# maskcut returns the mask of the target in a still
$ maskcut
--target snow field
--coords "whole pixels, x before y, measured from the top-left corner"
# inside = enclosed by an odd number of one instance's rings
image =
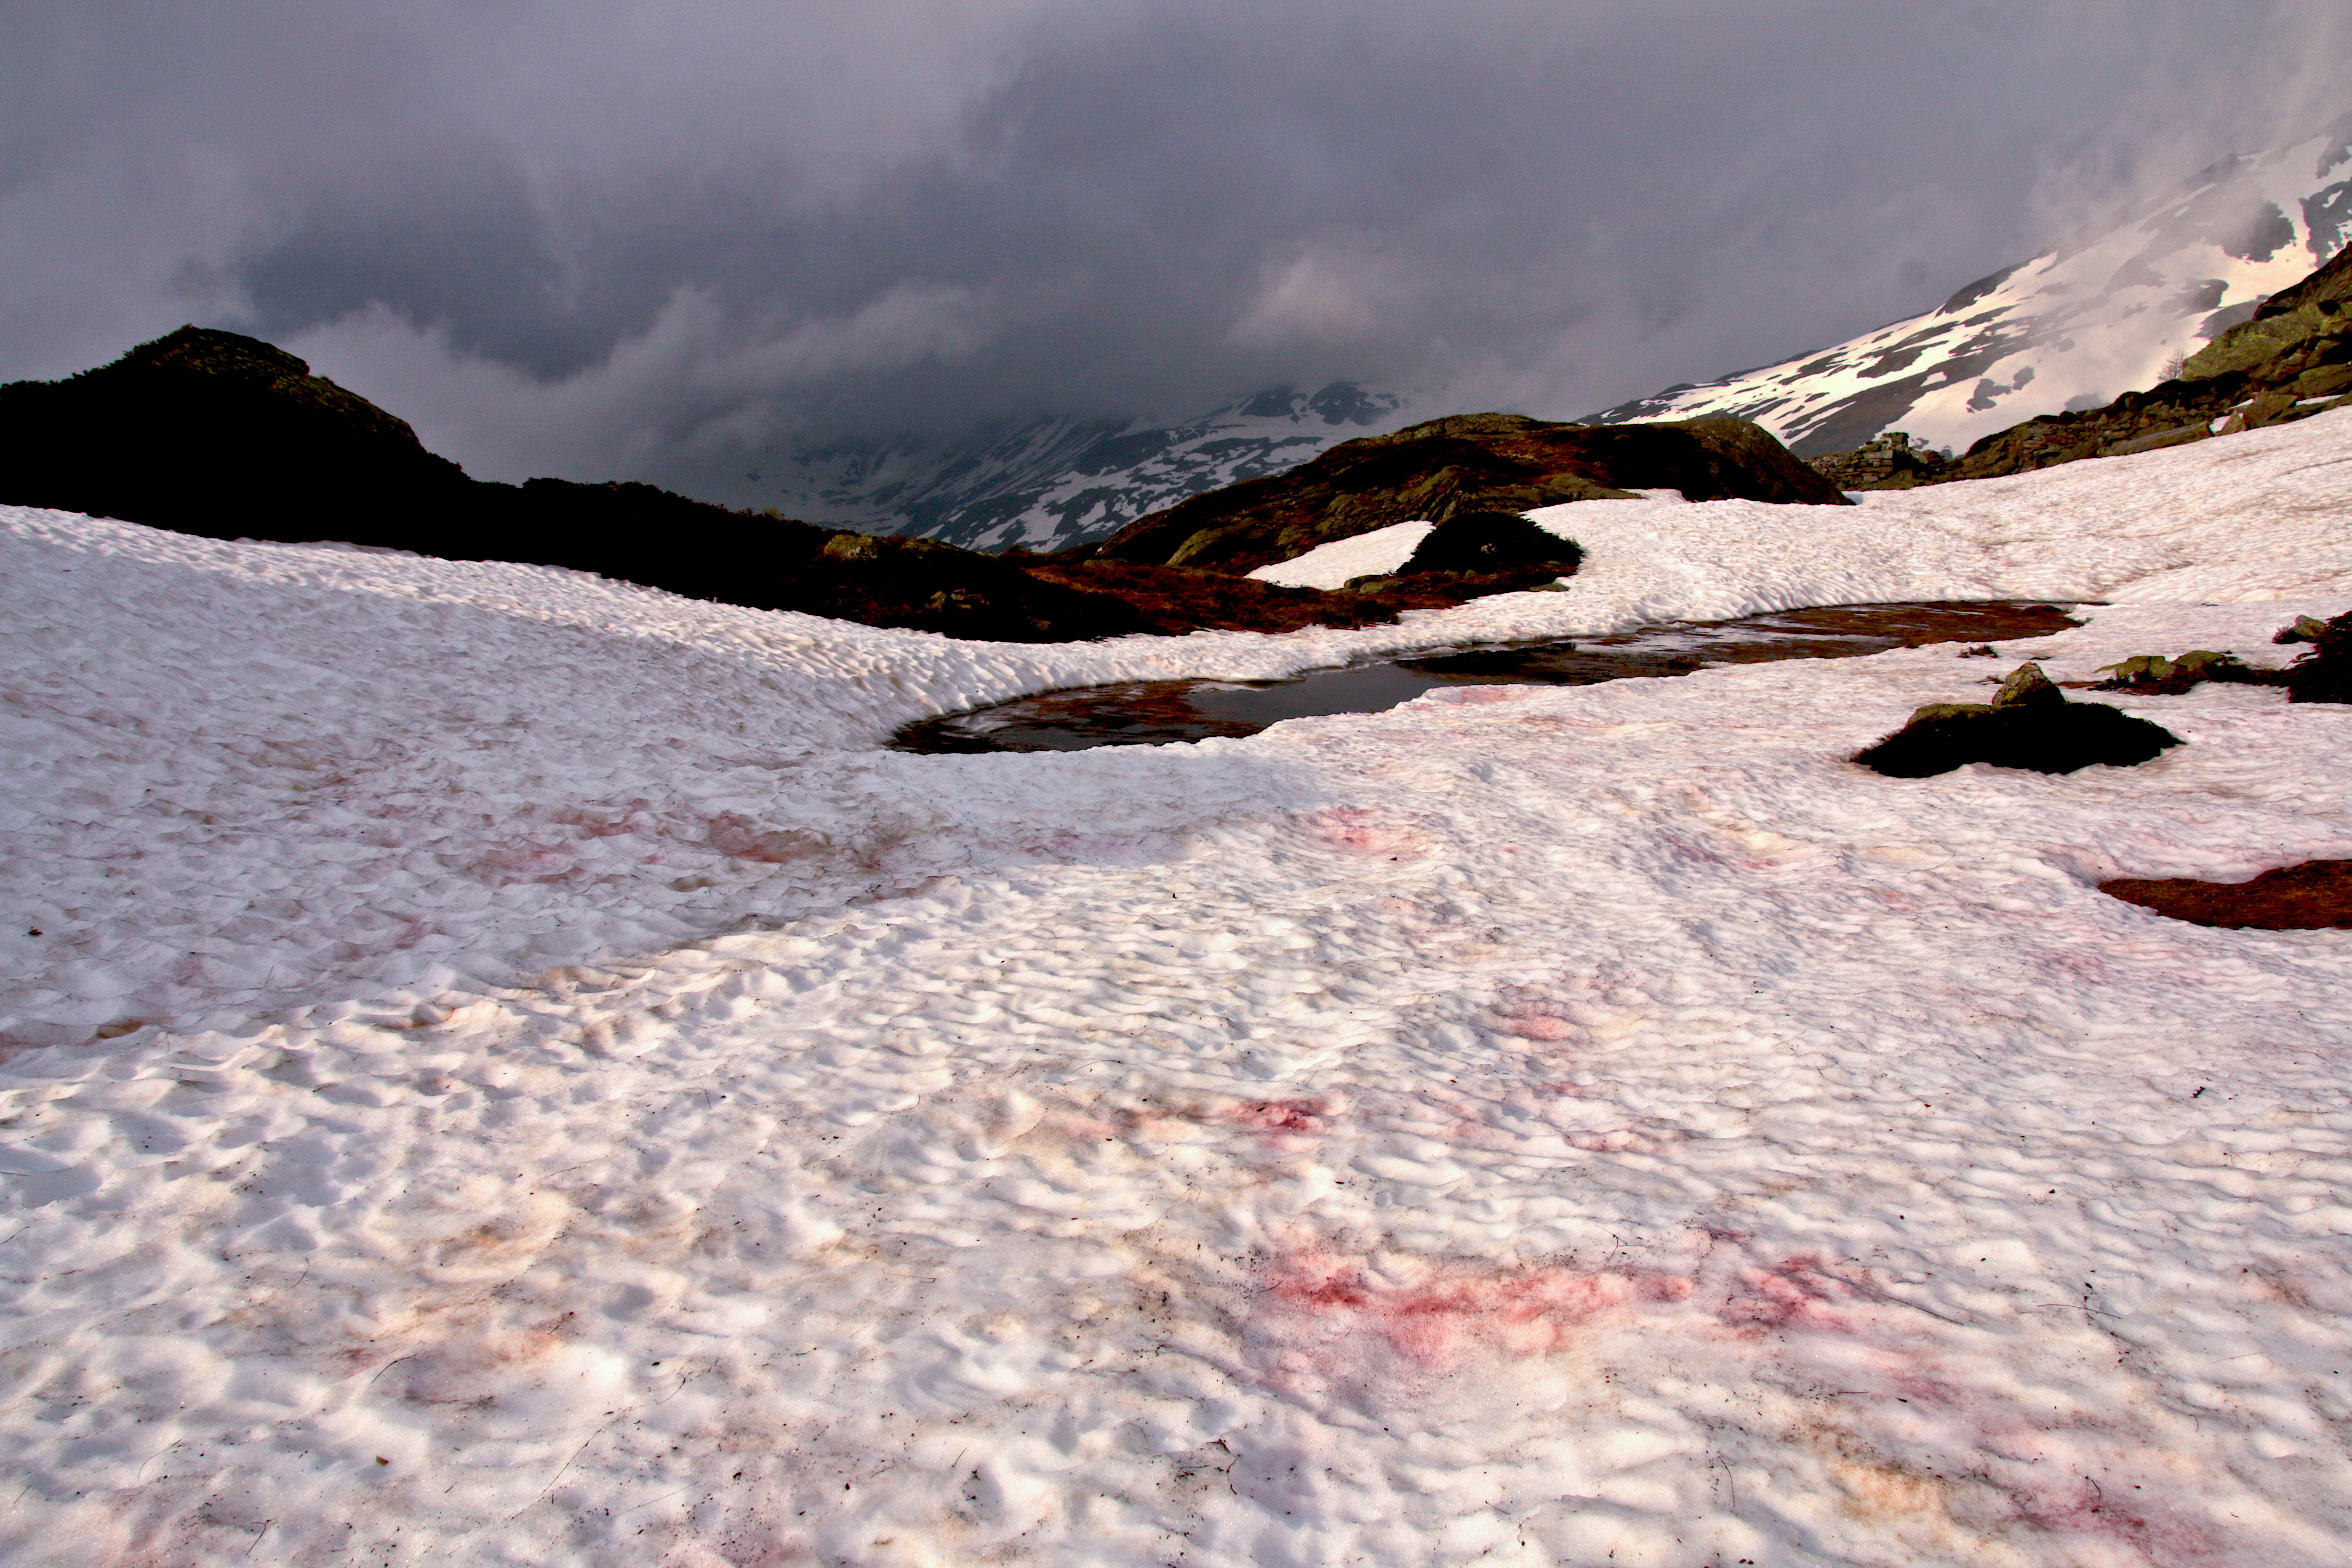
[[[1842,510],[1580,504],[1568,520],[1593,559],[1567,592],[1509,596],[1369,632],[997,647],[686,603],[561,573],[194,540],[50,513],[7,513],[9,879],[13,1057],[1,1069],[0,1447],[19,1483],[0,1523],[13,1562],[716,1563],[2334,1563],[2347,1532],[2352,1111],[2343,1095],[2352,933],[2204,931],[2100,896],[2105,876],[2225,876],[2352,848],[2352,715],[2240,687],[2118,702],[2189,742],[2137,769],[1886,781],[1841,762],[1923,702],[1967,698],[2029,655],[2065,680],[2131,653],[2219,647],[2275,665],[2278,625],[2352,605],[2344,505],[2352,416]],[[1387,714],[1298,721],[1248,741],[1050,756],[910,757],[870,749],[905,717],[1085,679],[1276,672],[1405,645],[1862,599],[2016,594],[2111,596],[2084,628],[1966,660],[1951,647],[1580,688],[1453,688]]]

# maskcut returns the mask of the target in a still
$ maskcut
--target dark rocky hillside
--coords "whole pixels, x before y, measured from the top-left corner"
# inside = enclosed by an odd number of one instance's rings
[[[2145,391],[2126,392],[2104,407],[2042,416],[1986,437],[1949,461],[1911,449],[1900,432],[1892,432],[1858,449],[1811,459],[1815,468],[1851,489],[1898,488],[2008,475],[2091,458],[2126,455],[2294,420],[2352,403],[2352,247],[2297,284],[2268,298],[2249,319],[2227,330],[2181,366],[2180,375]]]
[[[531,479],[519,486],[478,481],[425,448],[406,423],[311,372],[302,360],[255,339],[190,327],[65,381],[0,385],[0,500],[93,513],[208,537],[344,542],[441,555],[568,567],[707,599],[982,639],[1045,642],[1216,627],[1270,631],[1391,622],[1398,614],[1548,580],[1575,563],[1516,562],[1475,571],[1418,570],[1345,594],[1273,586],[1242,577],[1250,567],[1385,522],[1626,493],[1620,486],[1679,488],[1696,500],[1728,495],[1834,502],[1843,498],[1753,426],[1732,420],[1591,430],[1499,415],[1461,416],[1345,446],[1296,472],[1212,492],[1174,510],[1177,546],[1208,528],[1210,544],[1072,559],[984,555],[931,540],[864,534],[707,504],[642,484]],[[1171,526],[1148,518],[1121,539],[1157,538]]]
[[[1491,413],[1452,416],[1344,443],[1286,473],[1225,487],[1144,517],[1086,552],[1091,557],[1242,573],[1297,555],[1318,545],[1411,520],[1443,521],[1458,512],[1507,512],[1595,498],[1627,499],[1636,489],[1674,489],[1693,501],[1737,498],[1780,503],[1846,504],[1843,492],[1790,454],[1762,428],[1744,420],[1704,419],[1654,425],[1587,426]]]
[[[457,559],[502,560],[572,568],[700,598],[990,640],[1055,641],[1227,626],[1268,629],[1389,620],[1412,604],[1246,584],[1211,594],[1181,592],[1190,578],[1151,587],[1045,571],[927,540],[871,536],[718,507],[639,483],[583,484],[538,478],[518,486],[477,481],[424,447],[406,423],[310,371],[302,360],[253,338],[189,327],[135,349],[112,364],[60,381],[0,385],[0,501],[92,513],[207,537],[356,542]]]

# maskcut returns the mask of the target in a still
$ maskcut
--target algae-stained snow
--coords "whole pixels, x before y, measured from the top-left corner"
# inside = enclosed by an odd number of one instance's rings
[[[5,511],[6,960],[0,1447],[15,1482],[0,1527],[11,1562],[666,1563],[2333,1564],[2351,1535],[2352,932],[2222,932],[2171,923],[2095,891],[2108,875],[2239,877],[2284,860],[2352,856],[2352,713],[2238,687],[2121,702],[2189,742],[2140,769],[1886,781],[1840,761],[1924,701],[1963,698],[2028,654],[2064,679],[2128,654],[2216,646],[2276,664],[2275,626],[2352,605],[2352,416],[1842,509],[1582,502],[1549,518],[1593,552],[1572,585],[1360,632],[996,647],[684,602],[558,572],[189,539],[56,513]],[[901,719],[1056,684],[1149,674],[1264,675],[1383,648],[1861,599],[2019,594],[2105,597],[2084,628],[1972,660],[1948,647],[1573,689],[1455,689],[1388,714],[1297,721],[1249,741],[1057,756],[907,757],[874,746]]]

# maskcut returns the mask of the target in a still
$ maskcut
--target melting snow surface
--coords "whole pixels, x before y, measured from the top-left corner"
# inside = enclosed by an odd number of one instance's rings
[[[1546,516],[1592,552],[1567,592],[1502,596],[1382,629],[1030,647],[972,644],[684,601],[557,571],[194,539],[53,512],[4,510],[6,1063],[0,1067],[1,1548],[12,1563],[1165,1564],[2336,1564],[2352,1532],[2352,933],[2209,931],[2099,895],[2110,875],[2228,877],[2352,850],[2352,712],[2240,687],[2120,701],[2189,742],[2142,768],[1885,780],[1841,761],[1924,702],[1969,698],[2028,655],[2067,680],[2129,654],[2221,647],[2275,665],[2274,627],[2352,606],[2352,413],[2185,447],[1830,509],[1587,502]],[[2083,628],[1970,660],[1948,647],[1573,688],[1453,688],[1389,713],[1297,721],[1246,741],[1055,755],[904,756],[874,743],[904,719],[1062,684],[1159,675],[1260,676],[1411,647],[1849,601],[1997,595],[2109,598]]]

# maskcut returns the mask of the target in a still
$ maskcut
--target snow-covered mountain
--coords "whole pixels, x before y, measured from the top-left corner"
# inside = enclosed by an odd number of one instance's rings
[[[2151,386],[2219,332],[2249,316],[2263,297],[2298,280],[2352,239],[2352,114],[2315,136],[2268,153],[2228,157],[2205,170],[2186,188],[2101,233],[2088,235],[1966,286],[1936,311],[1902,320],[1830,348],[1699,384],[1684,384],[1586,417],[1599,424],[1725,415],[1755,419],[1806,457],[1853,447],[1886,428],[1902,428],[1930,444],[1962,449],[1979,437],[2042,414],[2102,405],[2125,390]]]
[[[793,515],[818,521],[931,538],[982,551],[1022,545],[1043,551],[1108,535],[1137,518],[1204,490],[1290,468],[1338,442],[1407,423],[1404,402],[1399,396],[1338,381],[1309,394],[1281,386],[1176,425],[1055,417],[938,447],[916,442],[841,444],[804,453],[782,478],[777,504]]]

